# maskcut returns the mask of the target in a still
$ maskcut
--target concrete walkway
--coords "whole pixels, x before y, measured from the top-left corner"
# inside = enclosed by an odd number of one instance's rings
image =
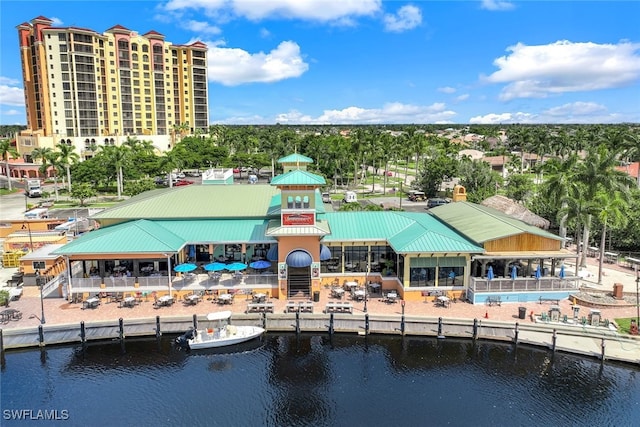
[[[415,301],[405,303],[404,310],[405,315],[412,318],[421,317],[432,320],[437,318],[470,320],[477,319],[485,326],[499,323],[503,329],[506,323],[513,328],[519,323],[519,342],[553,348],[553,329],[561,330],[554,347],[558,350],[597,357],[602,354],[603,336],[606,337],[605,358],[640,364],[640,338],[620,335],[613,331],[585,326],[570,326],[560,323],[534,323],[535,316],[550,309],[549,303],[530,302],[488,307],[461,302],[452,303],[448,308],[438,307],[433,302]],[[42,301],[46,322],[45,327],[63,324],[74,324],[115,320],[120,318],[129,319],[199,315],[203,316],[211,312],[228,309],[236,313],[244,313],[248,302],[245,295],[237,295],[233,304],[221,306],[206,299],[194,306],[188,306],[179,301],[171,307],[155,308],[151,299],[131,308],[120,307],[118,303],[103,303],[95,309],[83,309],[81,304],[74,304],[59,298],[49,298]],[[10,303],[10,307],[23,312],[23,319],[0,325],[1,329],[31,328],[39,326],[42,312],[38,288],[27,286],[21,299]],[[371,315],[401,316],[403,311],[400,303],[390,304],[382,301],[380,297],[372,296],[367,303],[367,312]],[[636,307],[629,304],[600,308],[602,319],[613,321],[617,318],[636,317]],[[607,269],[607,285],[591,284],[603,292],[610,283],[611,289],[614,281],[625,281],[628,285],[633,278],[627,272]],[[320,296],[320,301],[316,303],[314,313],[321,313],[331,298],[328,290],[322,289]],[[365,314],[364,302],[353,302],[353,315],[361,317]],[[272,300],[276,313],[284,313],[287,300]],[[559,307],[563,314],[572,313],[572,301],[562,300]],[[7,280],[17,269],[0,269],[0,284]],[[526,307],[526,319],[519,319],[520,306]],[[590,308],[582,306],[580,316],[588,316]]]

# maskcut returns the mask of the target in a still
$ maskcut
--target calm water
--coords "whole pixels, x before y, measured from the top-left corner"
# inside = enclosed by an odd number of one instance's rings
[[[81,347],[62,347],[6,354],[6,366],[1,375],[2,425],[201,426],[462,426],[637,426],[640,419],[640,369],[557,354],[534,348],[464,340],[419,338],[335,336],[289,335],[267,335],[262,342],[257,341],[232,353],[186,352],[174,348],[170,339],[130,341],[122,348],[120,344],[92,345],[83,351]],[[38,410],[57,411],[58,417],[69,418],[55,423],[33,420],[28,422],[8,420],[8,410],[32,410],[29,417],[38,417]]]

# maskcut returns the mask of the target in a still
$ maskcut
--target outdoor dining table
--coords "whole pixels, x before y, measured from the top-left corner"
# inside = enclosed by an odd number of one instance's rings
[[[387,293],[386,297],[386,301],[392,303],[394,303],[398,297],[398,295],[395,291],[391,291]]]
[[[369,287],[373,293],[374,292],[377,293],[377,291],[381,288],[381,284],[379,283],[371,283],[370,282]]]
[[[233,295],[226,293],[218,296],[218,300],[222,302],[224,304],[230,304],[232,300],[232,296]]]
[[[366,294],[365,290],[359,289],[357,290],[355,290],[353,294],[355,299],[359,301],[363,301],[366,295]]]
[[[358,283],[354,281],[347,281],[346,283],[345,281],[345,286],[351,289],[358,286]]]
[[[332,291],[331,290],[333,296],[336,297],[340,298],[342,297],[344,293],[344,289],[340,288],[333,288]]]
[[[88,308],[95,308],[100,304],[100,300],[99,298],[94,296],[94,297],[89,298],[83,302],[83,309]]]
[[[449,297],[445,296],[438,296],[436,300],[440,306],[445,307],[449,306],[450,302],[450,301]]]
[[[173,297],[171,297],[167,295],[166,295],[159,298],[158,299],[158,305],[163,306],[169,306],[173,304]]]
[[[134,307],[136,303],[136,297],[130,296],[126,297],[122,300],[122,306],[127,307]]]
[[[253,301],[256,302],[265,302],[266,296],[266,294],[262,293],[257,293],[253,295]]]
[[[22,314],[19,310],[13,309],[6,309],[1,312],[0,313],[0,321],[1,323],[5,323],[11,320],[18,320],[22,318]]]
[[[201,299],[199,295],[195,294],[193,294],[186,297],[186,298],[190,303],[194,305],[198,303],[200,300]]]

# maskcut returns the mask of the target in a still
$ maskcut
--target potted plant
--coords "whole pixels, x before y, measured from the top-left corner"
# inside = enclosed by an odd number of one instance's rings
[[[0,291],[0,306],[9,307],[9,302],[10,296],[8,291],[4,290]]]
[[[393,269],[394,265],[395,264],[393,260],[389,259],[384,262],[385,268],[385,272],[383,273],[387,276],[389,276],[393,275],[394,271]]]

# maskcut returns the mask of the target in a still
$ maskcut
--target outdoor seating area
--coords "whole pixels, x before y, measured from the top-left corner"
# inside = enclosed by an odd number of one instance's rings
[[[275,308],[274,309],[274,304],[272,302],[256,303],[251,302],[247,304],[247,308],[244,313],[273,313]]]
[[[101,303],[101,299],[97,296],[93,296],[83,301],[83,304],[82,309],[94,309],[98,307]]]
[[[9,322],[10,321],[17,321],[21,319],[22,319],[22,312],[18,310],[14,309],[6,309],[0,312],[0,322],[1,324],[5,324]]]
[[[346,313],[353,314],[353,304],[346,302],[327,302],[325,309],[325,313]]]
[[[187,294],[183,297],[183,301],[185,305],[189,305],[193,306],[198,304],[202,299],[202,295],[199,293],[193,292],[188,294]]]
[[[155,299],[154,304],[156,308],[166,307],[170,307],[171,306],[175,303],[175,299],[170,296],[166,295]]]
[[[294,301],[288,301],[285,307],[285,313],[293,313],[297,312],[301,313],[305,312],[306,313],[313,313],[314,309],[314,303],[310,301],[302,301],[298,302]]]
[[[397,302],[399,298],[399,297],[396,291],[389,291],[385,293],[383,293],[382,301],[386,303],[392,304]]]

